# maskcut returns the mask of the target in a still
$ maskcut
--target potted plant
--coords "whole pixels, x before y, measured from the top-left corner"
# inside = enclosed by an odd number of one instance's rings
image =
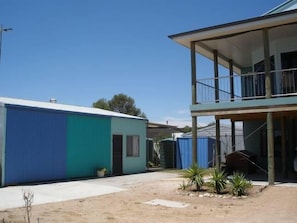
[[[107,171],[108,170],[104,167],[97,170],[97,176],[100,177],[104,177]]]

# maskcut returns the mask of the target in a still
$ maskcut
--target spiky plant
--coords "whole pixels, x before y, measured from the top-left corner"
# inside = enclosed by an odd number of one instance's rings
[[[189,186],[190,185],[194,185],[196,186],[196,190],[199,191],[203,185],[204,184],[203,173],[203,169],[202,169],[198,167],[197,163],[193,164],[192,165],[192,166],[186,170],[184,172],[183,177],[188,179]]]
[[[232,194],[236,196],[241,196],[246,194],[246,190],[252,186],[251,182],[245,178],[245,175],[243,173],[235,172],[232,177],[230,181],[232,188]]]
[[[183,181],[182,185],[181,183],[179,189],[184,190],[186,190],[187,186],[184,181]]]
[[[219,171],[216,169],[215,169],[212,174],[212,177],[210,181],[210,185],[215,191],[218,194],[222,193],[226,187],[227,181],[225,173],[223,171]]]

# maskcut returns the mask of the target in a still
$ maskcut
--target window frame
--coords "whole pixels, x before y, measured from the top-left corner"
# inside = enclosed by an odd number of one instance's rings
[[[138,135],[127,135],[126,138],[126,156],[129,157],[139,157],[140,155],[140,136]]]

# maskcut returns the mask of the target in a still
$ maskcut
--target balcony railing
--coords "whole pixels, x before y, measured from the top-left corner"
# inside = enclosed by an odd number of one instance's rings
[[[233,75],[234,97],[231,96],[231,85],[230,76],[223,76],[216,78],[210,78],[201,79],[197,80],[197,103],[209,103],[222,102],[244,100],[252,99],[265,98],[265,72],[258,72],[256,73],[251,73],[239,75]],[[286,96],[297,95],[297,68],[288,69],[278,70],[271,71],[271,87],[272,97],[279,97]],[[215,80],[218,79],[218,89],[215,89]],[[215,99],[216,91],[218,92],[219,98],[218,100]]]

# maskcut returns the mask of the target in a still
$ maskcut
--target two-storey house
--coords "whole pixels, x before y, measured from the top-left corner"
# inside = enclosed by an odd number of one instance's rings
[[[243,127],[246,150],[257,154],[257,162],[262,168],[267,170],[269,184],[274,184],[276,174],[280,172],[285,177],[294,175],[293,163],[297,153],[297,16],[297,0],[289,0],[265,14],[258,17],[181,33],[169,36],[174,41],[190,49],[191,60],[192,98],[192,103],[190,107],[192,119],[192,136],[197,138],[197,117],[206,116],[214,116],[216,121],[216,137],[218,142],[220,135],[220,121],[224,119],[230,119],[234,131],[235,122],[239,121],[243,122]],[[214,65],[213,76],[199,79],[196,65],[197,53],[212,60]],[[216,143],[216,167],[220,168],[220,143]],[[193,139],[192,152],[193,160],[197,160],[196,143]],[[219,73],[219,66],[227,68],[228,72],[224,75]],[[237,145],[233,144],[234,150]]]

